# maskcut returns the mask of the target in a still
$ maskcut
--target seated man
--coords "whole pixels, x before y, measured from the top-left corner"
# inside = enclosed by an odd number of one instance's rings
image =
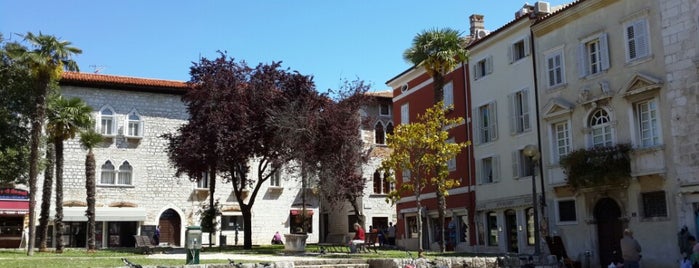
[[[365,232],[363,228],[361,227],[359,223],[354,223],[355,234],[353,238],[350,242],[349,245],[350,249],[350,253],[356,253],[357,251],[357,245],[362,245],[365,241]]]

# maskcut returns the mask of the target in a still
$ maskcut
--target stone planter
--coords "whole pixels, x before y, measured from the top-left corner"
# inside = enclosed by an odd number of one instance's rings
[[[305,234],[284,234],[285,239],[284,244],[284,248],[285,252],[296,253],[300,253],[305,252],[306,240],[309,236]]]

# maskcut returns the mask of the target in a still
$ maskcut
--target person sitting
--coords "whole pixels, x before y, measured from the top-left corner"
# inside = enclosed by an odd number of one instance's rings
[[[357,245],[362,245],[365,241],[365,232],[364,230],[359,223],[354,223],[355,234],[353,238],[350,242],[349,245],[350,249],[350,253],[356,253],[357,251]]]
[[[273,244],[283,244],[281,236],[279,232],[277,231],[274,235],[271,242]]]

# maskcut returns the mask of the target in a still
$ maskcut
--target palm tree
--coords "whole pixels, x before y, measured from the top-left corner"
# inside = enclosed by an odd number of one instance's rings
[[[40,214],[39,225],[37,232],[39,237],[39,252],[43,252],[47,251],[47,246],[48,226],[49,220],[51,196],[53,184],[55,159],[55,151],[52,143],[48,143],[46,151],[46,167],[44,171],[44,180],[42,194],[41,210]]]
[[[434,94],[434,104],[440,103],[443,99],[444,76],[451,72],[460,63],[466,61],[468,52],[465,48],[465,42],[459,31],[449,28],[426,30],[415,36],[412,42],[412,46],[404,52],[403,58],[417,66],[424,67],[426,72],[433,78]],[[444,233],[446,202],[446,198],[443,191],[435,191],[438,201],[438,212],[440,220],[441,235],[440,238],[440,251],[445,252],[445,238]],[[436,174],[439,174],[440,170],[435,170]],[[421,228],[417,231],[421,232]]]
[[[56,166],[55,189],[56,193],[55,204],[56,213],[54,226],[56,241],[56,253],[62,253],[63,247],[62,234],[63,224],[62,220],[63,216],[63,162],[64,158],[63,141],[74,138],[82,130],[90,128],[93,124],[91,116],[92,109],[84,102],[77,98],[66,99],[59,96],[50,100],[47,116],[48,122],[46,129],[53,143],[55,150],[55,168]]]
[[[87,200],[86,198],[87,206],[86,216],[88,220],[87,223],[87,236],[88,252],[92,252],[96,249],[95,242],[95,205],[96,201],[95,197],[96,173],[96,162],[92,149],[103,140],[102,134],[97,133],[94,129],[90,129],[80,134],[80,140],[82,147],[88,150],[85,161],[86,192]]]
[[[434,103],[437,103],[443,99],[443,95],[444,77],[461,63],[467,59],[467,53],[464,40],[461,36],[459,31],[449,28],[426,30],[413,37],[412,46],[405,51],[403,55],[404,59],[417,66],[424,67],[427,73],[433,78],[434,92]]]
[[[32,49],[28,49],[18,43],[7,44],[6,51],[13,60],[28,67],[31,71],[35,84],[34,100],[35,109],[31,116],[30,151],[29,176],[28,180],[29,188],[29,237],[27,255],[33,255],[35,242],[36,198],[36,185],[38,173],[40,138],[46,111],[46,99],[52,82],[59,80],[64,69],[75,71],[79,70],[77,63],[70,58],[83,52],[78,48],[72,47],[70,42],[62,41],[51,35],[35,34],[28,32],[24,37],[25,41],[30,43]]]

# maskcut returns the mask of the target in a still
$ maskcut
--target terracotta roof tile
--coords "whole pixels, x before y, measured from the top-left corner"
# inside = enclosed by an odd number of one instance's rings
[[[64,72],[62,76],[61,83],[82,84],[87,84],[108,85],[130,87],[157,88],[182,89],[188,88],[187,82],[179,81],[133,77],[110,75],[89,73],[69,72]]]
[[[367,95],[372,96],[384,98],[393,98],[393,94],[391,90],[386,90],[384,91],[380,91],[366,92]]]

